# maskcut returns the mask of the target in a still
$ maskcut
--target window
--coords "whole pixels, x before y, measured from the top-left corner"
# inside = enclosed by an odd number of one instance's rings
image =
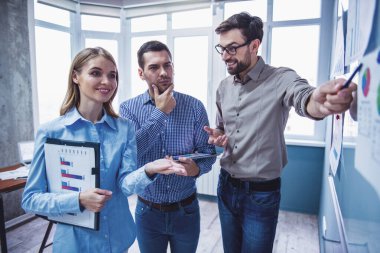
[[[307,1],[301,0],[273,0],[273,21],[295,20],[306,19],[319,18],[320,16],[321,4],[321,0],[311,0]]]
[[[284,66],[294,69],[301,77],[307,79],[311,85],[315,86],[317,83],[319,36],[319,26],[292,26],[290,27],[285,27],[273,28],[272,33],[271,65],[279,67]],[[295,113],[294,108],[292,108],[289,117],[287,125],[285,130],[285,134],[294,135],[299,135],[314,136],[314,122],[311,120],[300,116]],[[306,54],[309,57],[305,57]],[[302,40],[299,39],[301,36]]]
[[[35,33],[36,41],[37,85],[39,112],[39,119],[40,125],[59,116],[59,111],[67,89],[67,78],[71,60],[70,55],[70,34],[41,27],[36,27]]]
[[[166,44],[172,52],[175,69],[174,81],[176,90],[193,96],[202,101],[208,111],[210,122],[215,121],[215,91],[220,81],[228,74],[223,63],[213,47],[216,43],[214,29],[222,20],[242,11],[247,11],[263,20],[264,24],[264,37],[258,53],[265,61],[274,66],[284,66],[292,68],[302,77],[308,80],[311,85],[319,84],[321,55],[326,51],[319,44],[323,31],[321,27],[321,0],[304,1],[300,0],[255,0],[249,1],[212,2],[209,6],[196,4],[192,6],[179,4],[162,13],[163,8],[157,8],[158,13],[141,17],[142,9],[147,6],[121,9],[121,13],[128,12],[127,18],[115,18],[78,13],[76,7],[80,2],[70,3],[74,8],[69,11],[35,2],[35,20],[38,103],[41,123],[56,117],[67,88],[67,74],[73,55],[85,47],[101,46],[111,52],[118,64],[120,82],[117,95],[113,104],[116,111],[120,102],[147,91],[147,85],[138,75],[137,51],[142,44],[149,40],[159,40]],[[317,139],[322,140],[324,128],[324,124],[300,117],[291,110],[285,133],[288,138]],[[350,129],[348,135],[355,135]]]
[[[246,11],[249,11],[252,15],[260,17],[263,21],[264,22],[266,22],[267,18],[267,0],[258,0],[254,1],[248,1],[232,2],[230,3],[226,2],[224,6],[224,19],[226,19],[234,14]]]
[[[193,36],[191,37],[179,37],[174,39],[174,49],[175,83],[175,89],[180,92],[190,95],[197,98],[202,101],[203,105],[207,108],[208,84],[208,36]]]
[[[167,17],[166,13],[161,15],[157,15],[144,17],[136,18],[131,19],[131,31],[132,33],[137,32],[156,31],[161,30],[165,30],[167,26]]]
[[[38,99],[38,112],[39,118],[35,120],[41,124],[51,120],[59,116],[59,111],[67,89],[67,78],[71,60],[71,47],[70,42],[71,38],[68,27],[70,26],[70,12],[36,3],[35,4],[35,15],[36,19],[35,34],[36,75],[37,82],[36,86]]]
[[[37,3],[37,1],[35,0],[34,7],[35,5],[34,13],[35,19],[48,22],[50,23],[68,27],[70,26],[70,13],[67,11],[57,8],[42,4]]]
[[[111,32],[119,33],[120,31],[120,19],[116,18],[105,17],[89,15],[81,15],[81,20],[82,30],[98,31]]]
[[[172,28],[175,29],[190,28],[205,27],[209,27],[212,25],[212,21],[211,8],[206,8],[208,9],[192,10],[193,11],[177,12],[172,14]]]

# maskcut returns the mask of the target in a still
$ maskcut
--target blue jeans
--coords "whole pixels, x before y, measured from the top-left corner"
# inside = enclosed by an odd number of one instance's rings
[[[225,172],[220,174],[218,186],[218,205],[222,231],[223,247],[225,253],[271,253],[275,236],[279,211],[280,197],[280,189],[273,191],[265,192],[252,190],[234,186],[227,180],[228,174]]]
[[[161,211],[150,206],[138,200],[136,207],[135,216],[138,243],[141,253],[167,253],[168,244],[170,244],[171,253],[195,253],[198,244],[200,231],[200,218],[199,203],[196,198],[191,204],[183,207],[176,211]]]

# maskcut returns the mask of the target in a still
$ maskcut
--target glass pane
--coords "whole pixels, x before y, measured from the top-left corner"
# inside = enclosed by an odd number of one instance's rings
[[[134,18],[131,19],[131,32],[138,32],[151,31],[166,30],[167,28],[167,17],[166,13],[161,15],[157,15],[144,17]]]
[[[317,84],[318,59],[319,49],[319,26],[300,26],[296,27],[289,27],[273,28],[272,39],[271,64],[274,66],[285,66],[293,69],[302,77],[308,80],[309,83],[314,86]],[[288,122],[286,128],[285,133],[295,135],[307,135],[312,136],[314,133],[314,121],[298,116],[292,108],[290,113]]]
[[[133,37],[131,40],[131,97],[134,97],[144,92],[148,89],[148,86],[146,82],[139,77],[138,72],[138,67],[139,69],[137,58],[137,52],[141,45],[146,42],[152,40],[157,40],[162,42],[166,44],[166,36],[149,36],[145,37]]]
[[[202,101],[202,102],[207,109],[208,77],[208,37],[206,36],[194,36],[192,37],[179,37],[174,39],[174,56],[175,78],[175,90],[192,96]]]
[[[235,2],[225,3],[224,12],[224,19],[226,19],[231,16],[235,14],[249,10],[249,14],[260,17],[263,21],[264,22],[266,22],[267,18],[267,0],[257,0],[255,1],[245,1]]]
[[[116,18],[87,15],[81,15],[81,22],[82,30],[98,31],[119,33],[120,31],[120,19]]]
[[[37,3],[35,0],[34,7],[34,11],[35,19],[36,19],[68,27],[70,26],[70,12],[65,10],[43,4]]]
[[[172,14],[172,25],[173,29],[189,28],[200,27],[210,27],[212,24],[212,17],[211,8],[206,8],[208,9],[192,10],[193,11],[177,12]]]
[[[116,40],[112,40],[98,39],[86,38],[85,41],[85,47],[101,47],[105,49],[111,53],[117,63],[118,63],[118,43]]]
[[[117,65],[119,73],[120,71],[120,70],[118,62],[118,44],[116,40],[93,39],[92,39],[86,38],[85,41],[85,47],[101,47],[105,49],[111,53],[115,60],[118,66]],[[113,108],[117,113],[119,109],[119,103],[118,94],[117,94],[112,102]]]
[[[273,21],[292,20],[305,19],[320,18],[321,8],[321,0],[307,0],[309,1],[301,0],[274,0],[273,3]]]
[[[289,116],[287,124],[284,132],[286,136],[287,135],[301,135],[312,136],[314,135],[315,125],[314,121],[304,117],[299,116],[295,111],[293,107],[289,114]]]
[[[71,34],[39,27],[35,27],[36,53],[37,86],[38,99],[39,117],[39,123],[41,124],[51,120],[59,116],[59,111],[67,89],[67,85],[68,71],[70,67],[71,60],[70,35]]]
[[[308,80],[311,85],[315,86],[317,82],[318,61],[319,51],[319,26],[315,25],[303,26],[289,27],[273,28],[272,33],[271,65],[276,66],[285,66],[293,69],[302,77]]]

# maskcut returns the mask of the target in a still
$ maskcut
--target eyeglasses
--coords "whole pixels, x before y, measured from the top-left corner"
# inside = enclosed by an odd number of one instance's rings
[[[225,51],[230,55],[235,55],[237,53],[237,49],[239,48],[247,45],[250,44],[251,41],[247,41],[243,44],[238,46],[230,46],[224,47],[219,44],[215,46],[215,48],[218,53],[222,55],[224,52]]]

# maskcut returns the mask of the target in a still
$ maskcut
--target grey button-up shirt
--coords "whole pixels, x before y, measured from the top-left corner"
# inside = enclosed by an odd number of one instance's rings
[[[266,64],[260,56],[257,63],[249,72],[242,82],[235,76],[229,76],[221,82],[216,95],[217,112],[216,127],[224,131],[228,138],[228,143],[221,160],[221,167],[230,173],[232,177],[253,181],[258,180],[269,180],[279,177],[282,169],[287,164],[287,157],[284,132],[291,106],[295,106],[295,111],[302,116],[310,117],[305,109],[309,98],[314,89],[305,79],[300,78],[294,70],[282,67],[276,68]]]

